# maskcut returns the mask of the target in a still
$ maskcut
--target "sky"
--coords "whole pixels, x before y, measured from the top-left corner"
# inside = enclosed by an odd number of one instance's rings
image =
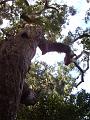
[[[90,8],[90,2],[88,3],[87,4],[86,0],[52,0],[52,2],[56,2],[62,4],[64,3],[62,2],[67,3],[68,6],[74,6],[75,8],[76,10],[77,8],[77,14],[75,16],[71,17],[71,16],[69,17],[70,21],[69,25],[67,25],[65,29],[62,32],[62,34],[67,35],[68,33],[68,31],[70,31],[74,32],[76,27],[79,26],[83,28],[84,30],[86,27],[90,27],[90,21],[88,25],[85,24],[83,18],[84,20],[86,10]],[[57,52],[51,53],[53,52],[49,53],[45,54],[47,55],[42,55],[41,51],[37,48],[37,52],[36,55],[32,61],[36,60],[34,59],[41,61],[43,61],[50,65],[56,65],[58,61],[59,63],[60,61],[63,62],[65,54],[55,53]],[[82,90],[80,89],[85,89],[86,91],[90,93],[90,81],[89,77],[90,79],[89,73],[90,75],[90,69],[89,69],[86,74],[84,80],[85,78],[85,82],[78,86],[78,88],[74,88],[73,93],[77,93],[75,92]],[[9,26],[9,25],[8,21],[4,20],[4,22],[3,27],[8,26]],[[78,48],[78,53],[80,53],[81,47],[81,46],[74,45]],[[34,4],[36,0],[28,0],[30,3]]]

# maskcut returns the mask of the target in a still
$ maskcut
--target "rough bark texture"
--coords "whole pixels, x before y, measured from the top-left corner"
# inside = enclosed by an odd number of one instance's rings
[[[70,61],[70,49],[69,47],[65,45],[60,43],[56,43],[54,47],[54,43],[50,43],[43,41],[45,40],[43,32],[41,28],[32,26],[33,27],[27,27],[16,35],[15,37],[10,37],[7,41],[3,42],[0,46],[0,120],[16,120],[16,114],[20,101],[20,99],[24,98],[26,92],[28,92],[27,86],[25,91],[23,88],[23,86],[26,73],[30,67],[31,61],[35,54],[37,46],[39,46],[42,51],[43,55],[44,54],[47,52],[54,51],[61,52],[65,52],[69,61],[68,64]],[[23,94],[22,92],[23,89]],[[50,50],[49,48],[50,46]],[[22,94],[22,98],[21,96]]]
[[[31,59],[34,57],[36,50],[36,48],[38,44],[40,39],[39,37],[41,33],[40,34],[39,28],[36,29],[32,27],[29,28],[24,30],[19,33],[14,37],[12,37],[6,41],[1,45],[0,46],[0,120],[15,120],[16,118],[16,112],[20,102],[20,98],[22,93],[24,79],[29,67],[31,63]]]

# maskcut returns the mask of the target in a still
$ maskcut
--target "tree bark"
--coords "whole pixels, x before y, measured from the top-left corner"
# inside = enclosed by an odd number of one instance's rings
[[[23,88],[24,79],[29,67],[31,63],[31,59],[33,58],[35,54],[38,41],[37,42],[38,37],[36,33],[36,36],[34,36],[34,32],[32,28],[30,29],[31,34],[33,31],[33,35],[29,38],[28,33],[28,31],[24,30],[19,33],[14,37],[9,38],[7,41],[3,42],[4,43],[0,45],[0,120],[15,120],[16,118],[16,112],[18,108],[20,101],[21,96]],[[28,35],[24,37],[23,34],[24,34]],[[37,38],[35,41],[35,37]]]
[[[34,57],[36,50],[36,49],[38,45],[44,54],[47,52],[51,51],[64,52],[70,57],[70,53],[69,52],[67,53],[68,48],[70,51],[70,48],[63,44],[59,44],[61,45],[60,46],[54,45],[56,46],[49,44],[47,46],[47,41],[45,40],[43,30],[39,27],[29,26],[31,27],[27,27],[16,35],[15,37],[10,37],[7,41],[3,42],[0,46],[0,120],[16,120],[16,116],[17,110],[19,106],[21,99],[25,94],[27,90],[25,90],[29,87],[26,87],[26,89],[23,89],[23,87],[25,76],[30,66],[32,58]],[[63,45],[63,49],[62,50],[62,45]],[[55,47],[56,47],[58,48],[56,50]],[[44,40],[44,44],[43,42]],[[49,48],[50,46],[50,50]],[[23,94],[22,92],[23,90]],[[22,94],[22,97],[21,96]]]

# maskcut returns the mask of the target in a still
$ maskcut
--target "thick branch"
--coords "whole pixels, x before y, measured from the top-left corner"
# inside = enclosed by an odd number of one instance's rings
[[[53,52],[54,51],[59,52],[66,53],[66,55],[64,59],[65,65],[67,65],[71,63],[73,56],[74,58],[74,53],[73,55],[69,46],[62,43],[59,43],[48,41],[43,40],[43,41],[38,44],[40,45],[38,45],[42,52],[42,54],[44,54],[48,52]]]
[[[62,43],[58,43],[49,41],[50,42],[46,41],[46,43],[44,42],[43,44],[42,41],[39,45],[40,48],[43,54],[48,53],[46,52],[51,52],[55,51],[58,52],[62,52],[68,54],[72,51],[71,50],[69,46]]]

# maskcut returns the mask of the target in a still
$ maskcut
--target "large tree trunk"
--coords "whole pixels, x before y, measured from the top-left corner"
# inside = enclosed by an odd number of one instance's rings
[[[14,37],[9,38],[9,39],[2,44],[0,46],[0,120],[15,120],[16,118],[16,112],[18,108],[20,101],[21,95],[22,93],[24,80],[26,73],[28,70],[31,63],[31,60],[34,56],[36,51],[36,47],[37,47],[39,41],[38,40],[38,36],[36,28],[35,31],[31,28],[29,28],[29,31],[25,29],[19,33]],[[32,33],[34,34],[31,35],[31,33]],[[30,34],[30,37],[29,35]]]

